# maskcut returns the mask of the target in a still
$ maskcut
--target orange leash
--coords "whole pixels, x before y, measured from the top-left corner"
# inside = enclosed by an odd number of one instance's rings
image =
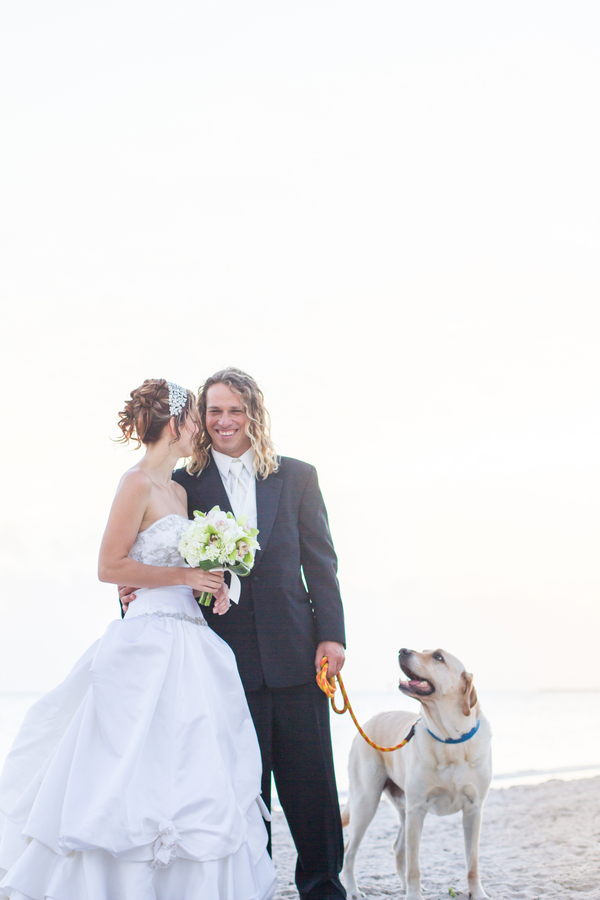
[[[328,668],[328,657],[323,657],[321,661],[321,668],[316,677],[317,682],[322,691],[330,698],[332,710],[339,715],[349,711],[350,715],[360,734],[369,745],[378,751],[387,752],[391,752],[399,749],[403,747],[411,740],[414,735],[415,724],[412,726],[406,738],[394,747],[383,747],[377,744],[368,737],[360,725],[351,706],[343,681],[341,674],[331,678],[327,678]],[[340,709],[336,707],[334,698],[337,688],[335,681],[336,677],[340,687],[344,702],[343,708]]]

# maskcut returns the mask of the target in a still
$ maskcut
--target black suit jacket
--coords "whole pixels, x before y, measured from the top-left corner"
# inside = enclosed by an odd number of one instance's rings
[[[337,576],[337,560],[329,529],[327,515],[314,467],[299,460],[283,457],[278,472],[255,482],[260,546],[251,575],[241,579],[242,589],[239,605],[233,605],[224,616],[213,615],[212,609],[202,607],[209,625],[233,648],[245,690],[257,690],[264,682],[270,687],[287,687],[312,681],[315,676],[314,657],[318,642],[327,640],[345,643],[343,612]],[[230,504],[217,466],[211,458],[210,464],[198,475],[191,475],[184,469],[177,470],[172,476],[187,492],[190,518],[195,510],[206,512],[218,504],[222,510],[230,510]]]

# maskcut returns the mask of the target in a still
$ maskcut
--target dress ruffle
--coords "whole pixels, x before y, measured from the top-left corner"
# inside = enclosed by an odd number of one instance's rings
[[[154,868],[148,863],[119,859],[101,849],[73,852],[66,856],[60,856],[37,841],[31,841],[11,870],[0,891],[0,898],[14,900],[210,900],[254,900],[272,898],[275,888],[275,880],[271,861],[265,849],[258,860],[253,860],[246,843],[234,854],[223,859],[200,863],[179,857],[168,866]]]
[[[259,747],[231,649],[210,629],[187,621],[199,612],[191,594],[175,588],[161,590],[159,606],[182,614],[182,618],[154,615],[152,592],[137,607],[138,614],[110,624],[104,636],[87,651],[64,682],[31,707],[9,755],[0,780],[0,884],[0,897],[12,900],[220,900],[269,900],[275,889],[274,869],[266,851],[267,836],[259,805],[261,766]]]

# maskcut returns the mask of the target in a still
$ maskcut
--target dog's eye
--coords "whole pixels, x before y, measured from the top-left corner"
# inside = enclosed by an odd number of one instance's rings
[[[436,651],[433,655],[433,659],[438,660],[436,661],[444,662],[444,659],[441,653],[437,652]]]

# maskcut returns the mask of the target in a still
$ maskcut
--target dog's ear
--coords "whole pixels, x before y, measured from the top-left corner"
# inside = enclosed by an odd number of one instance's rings
[[[470,710],[477,704],[477,694],[473,684],[473,675],[463,671],[461,676],[465,682],[464,693],[462,704],[462,711],[465,716],[470,716]]]

